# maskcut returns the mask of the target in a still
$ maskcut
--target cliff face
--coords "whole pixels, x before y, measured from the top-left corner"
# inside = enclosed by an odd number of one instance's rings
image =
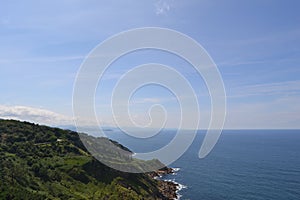
[[[169,187],[163,181],[154,180],[152,175],[142,173],[138,174],[126,173],[115,170],[106,166],[93,158],[85,148],[76,132],[43,126],[25,122],[20,122],[12,120],[0,120],[0,199],[168,199],[173,198],[175,194],[174,185]],[[102,138],[103,145],[113,142]],[[130,153],[128,149],[113,141],[122,149]],[[154,162],[162,164],[157,161]],[[138,161],[137,167],[139,167]]]

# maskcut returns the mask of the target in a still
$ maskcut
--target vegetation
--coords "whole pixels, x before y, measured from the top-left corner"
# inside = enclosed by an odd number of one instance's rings
[[[91,156],[84,146],[76,132],[43,126],[26,122],[22,122],[11,120],[0,120],[0,199],[167,199],[160,192],[158,188],[158,182],[147,175],[143,173],[137,174],[121,172],[108,167],[101,163]],[[126,152],[126,156],[120,154],[112,161],[121,167],[124,158],[130,159],[134,167],[139,168],[147,167],[146,163],[128,157],[131,153],[128,149],[117,143],[104,138],[93,138],[86,135],[83,135],[87,142],[93,141],[97,143],[97,148],[102,148],[107,150],[111,153],[116,153],[113,151],[109,151],[108,144],[114,143],[124,152]],[[150,161],[160,165],[159,161]]]

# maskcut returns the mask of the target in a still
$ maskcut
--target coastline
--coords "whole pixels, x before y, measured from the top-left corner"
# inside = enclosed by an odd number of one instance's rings
[[[167,199],[172,200],[176,200],[181,198],[181,196],[179,193],[179,191],[186,187],[182,185],[173,180],[164,180],[163,178],[164,176],[169,174],[176,175],[176,171],[177,172],[181,169],[177,168],[173,168],[165,167],[161,169],[154,172],[150,172],[149,175],[152,178],[158,181],[158,188],[162,195]]]

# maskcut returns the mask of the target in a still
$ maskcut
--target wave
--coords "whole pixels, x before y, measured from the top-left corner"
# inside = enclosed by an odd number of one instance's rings
[[[181,168],[172,168],[173,171],[176,172],[180,171]]]
[[[171,174],[173,175],[177,175],[177,172],[180,171],[180,168],[172,168],[173,173]]]
[[[176,188],[176,194],[177,198],[173,200],[181,200],[179,199],[183,196],[179,193],[182,189],[186,189],[187,187],[188,186],[179,183],[174,180],[176,179],[166,179],[163,181],[171,182],[177,185]]]

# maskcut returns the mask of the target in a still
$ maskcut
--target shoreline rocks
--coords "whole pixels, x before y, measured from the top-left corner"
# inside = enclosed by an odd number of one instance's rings
[[[163,168],[158,170],[154,172],[150,172],[149,175],[152,178],[158,181],[158,188],[161,193],[165,198],[169,200],[178,199],[178,193],[179,184],[172,182],[174,181],[169,181],[157,179],[162,177],[168,174],[172,174],[175,172],[174,169],[166,167]]]

